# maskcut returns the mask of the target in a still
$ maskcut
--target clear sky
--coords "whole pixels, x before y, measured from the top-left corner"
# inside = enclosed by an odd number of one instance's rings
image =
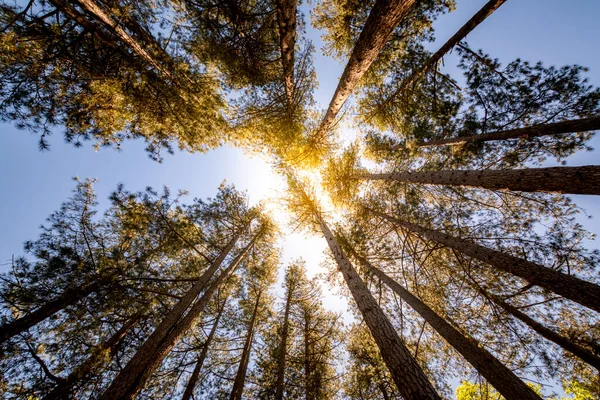
[[[159,188],[166,183],[172,190],[187,189],[191,198],[213,196],[219,184],[225,179],[241,190],[247,190],[253,203],[273,194],[282,184],[263,159],[246,157],[239,149],[223,148],[204,154],[190,154],[178,152],[173,156],[167,155],[161,165],[148,158],[140,142],[125,142],[121,153],[109,148],[95,152],[90,144],[78,149],[63,142],[60,128],[50,139],[51,151],[39,152],[37,146],[38,137],[5,123],[0,125],[0,272],[9,269],[11,256],[21,254],[24,240],[35,239],[39,232],[38,227],[69,195],[75,184],[71,178],[77,175],[81,178],[94,177],[98,179],[96,187],[102,210],[106,207],[108,194],[121,182],[130,190],[137,191],[149,186]],[[482,48],[505,64],[518,57],[533,62],[542,61],[547,65],[581,64],[590,68],[588,75],[593,84],[600,87],[600,0],[509,0],[503,6],[466,38],[472,48]],[[316,46],[315,65],[320,85],[315,96],[318,103],[325,109],[333,93],[343,68],[342,63],[320,54],[320,33],[307,26],[308,34]],[[285,261],[301,256],[305,258],[312,273],[317,272],[325,245],[324,238],[307,238],[297,232],[282,242]],[[431,46],[432,51],[446,40],[484,4],[486,0],[457,0],[457,10],[440,18],[435,24],[437,42]],[[569,159],[568,165],[600,164],[600,150],[576,155]],[[596,197],[577,196],[576,201],[592,216],[600,215],[600,200]],[[581,222],[593,233],[600,234],[600,222],[582,218]],[[343,302],[330,300],[331,308],[344,309]],[[600,136],[590,142],[593,147],[600,149]],[[302,9],[308,17],[308,5],[303,5]]]

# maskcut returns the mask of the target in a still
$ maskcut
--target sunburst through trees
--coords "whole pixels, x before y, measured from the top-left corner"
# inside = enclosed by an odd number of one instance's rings
[[[548,66],[540,62],[495,59],[493,48],[482,50],[471,48],[464,39],[507,1],[490,0],[433,53],[427,50],[434,38],[433,22],[456,8],[455,0],[323,0],[312,3],[309,21],[296,0],[31,0],[0,5],[0,117],[38,135],[40,149],[48,149],[47,135],[62,129],[66,141],[78,146],[88,139],[98,146],[119,146],[125,140],[142,138],[150,156],[160,162],[174,147],[201,153],[227,144],[265,155],[287,184],[283,199],[290,226],[327,241],[326,273],[310,279],[303,259],[283,263],[278,242],[283,233],[266,203],[250,207],[245,194],[224,183],[213,198],[188,202],[168,190],[133,193],[119,185],[111,196],[109,209],[100,214],[92,180],[77,180],[72,196],[49,217],[38,238],[25,244],[26,255],[15,260],[0,281],[0,394],[6,399],[307,399],[520,399],[560,398],[544,388],[545,382],[561,382],[567,399],[600,399],[600,313],[599,251],[588,248],[593,235],[575,221],[580,209],[566,194],[600,195],[600,166],[556,167],[570,155],[590,148],[588,142],[600,125],[600,89],[591,86],[582,65]],[[318,83],[313,64],[314,47],[306,33],[307,23],[324,33],[325,53],[347,63],[326,110],[319,109],[313,95]],[[323,305],[322,284],[339,290],[349,301],[348,320]],[[453,50],[459,75],[446,74],[440,62]]]

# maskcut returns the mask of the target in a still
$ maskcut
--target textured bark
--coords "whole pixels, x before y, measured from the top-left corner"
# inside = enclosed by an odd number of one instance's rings
[[[101,398],[106,400],[125,399],[133,398],[142,387],[150,373],[151,366],[157,363],[158,358],[162,359],[159,354],[165,343],[173,339],[176,331],[181,332],[181,323],[205,298],[212,289],[217,290],[214,284],[209,287],[204,295],[193,306],[184,318],[185,312],[208,283],[231,250],[241,235],[241,230],[230,241],[217,258],[194,285],[163,319],[159,325],[143,344],[121,372],[116,377]],[[239,255],[231,264],[229,268],[240,260]],[[224,271],[220,277],[226,273]]]
[[[230,396],[230,400],[241,400],[244,388],[245,380],[251,352],[257,318],[258,310],[262,293],[262,290],[257,294],[253,312],[248,328],[247,334],[239,366],[236,375]]]
[[[287,349],[287,344],[289,325],[289,316],[294,287],[293,282],[291,282],[288,286],[282,331],[280,347],[279,349],[276,382],[276,387],[275,400],[283,400],[285,376],[286,357]]]
[[[419,146],[423,147],[458,144],[477,141],[477,142],[506,140],[515,139],[523,139],[527,140],[538,137],[589,131],[600,129],[600,115],[594,117],[569,120],[554,123],[538,125],[522,128],[480,134],[476,135],[443,139],[436,140],[420,143]]]
[[[410,86],[420,77],[439,62],[446,53],[447,53],[496,10],[508,0],[490,0],[468,21],[418,69],[413,72],[410,76],[400,83],[399,87],[395,90],[393,94],[385,100],[383,104],[379,107],[378,111],[380,111],[389,103],[403,92]]]
[[[368,17],[356,43],[325,115],[317,131],[316,136],[323,136],[330,128],[336,116],[347,99],[386,43],[393,31],[409,11],[415,0],[377,0]]]
[[[507,303],[498,297],[479,289],[482,294],[500,307],[509,314],[518,319],[540,335],[546,339],[553,342],[595,368],[600,371],[600,358],[587,349],[573,342],[569,339],[550,329],[535,320],[531,317],[512,305]]]
[[[388,368],[400,394],[407,400],[418,399],[441,399],[413,357],[398,335],[393,326],[383,312],[372,295],[347,258],[332,233],[323,221],[319,220],[320,226],[332,253],[352,295],[380,351],[382,357]]]
[[[281,57],[288,110],[293,107],[294,99],[294,55],[296,39],[296,24],[297,4],[297,0],[275,0],[278,24],[279,28]]]
[[[357,175],[356,178],[370,180],[382,180],[424,184],[473,187],[495,190],[507,190],[529,192],[543,192],[573,194],[600,195],[600,166],[593,166],[536,168],[526,169],[492,170],[451,170],[415,172],[369,173]]]
[[[217,315],[210,332],[205,342],[203,343],[201,352],[199,356],[193,371],[187,383],[186,388],[182,397],[182,400],[189,400],[191,399],[196,385],[198,381],[200,372],[202,368],[212,341],[215,335],[223,312],[225,307],[226,302],[225,300]]]
[[[526,280],[531,284],[536,285],[551,291],[591,309],[600,312],[600,286],[523,259],[485,247],[464,239],[457,238],[441,232],[404,221],[374,210],[369,210],[373,213],[393,224],[409,230],[437,243],[443,244],[468,256],[484,262],[502,271],[507,272]]]
[[[310,335],[310,320],[309,316],[305,313],[303,341],[304,343],[304,368],[305,390],[305,400],[315,400],[314,390],[312,382],[312,370],[310,360],[311,360]]]
[[[362,266],[374,274],[404,300],[456,350],[507,400],[519,400],[523,399],[540,400],[539,396],[510,370],[490,353],[482,347],[477,340],[467,338],[460,332],[419,299],[386,274],[374,266],[363,257],[359,256],[349,247],[350,252],[358,259]]]
[[[74,387],[100,366],[107,359],[106,354],[108,354],[108,359],[112,359],[119,345],[127,333],[141,318],[141,313],[129,319],[119,330],[103,343],[97,346],[92,350],[92,354],[79,366],[73,370],[66,379],[60,381],[58,385],[53,390],[43,397],[43,400],[50,400],[67,399],[71,398]]]
[[[112,280],[100,280],[74,288],[67,289],[61,296],[52,300],[30,313],[11,322],[7,323],[0,327],[0,344],[14,336],[25,331],[67,307],[75,304],[82,299],[106,286]]]

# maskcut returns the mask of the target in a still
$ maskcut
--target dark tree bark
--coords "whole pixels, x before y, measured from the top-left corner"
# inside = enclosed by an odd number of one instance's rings
[[[363,257],[357,254],[351,247],[347,246],[349,250],[366,270],[374,274],[404,300],[456,350],[507,400],[519,400],[523,399],[540,400],[538,395],[509,369],[490,353],[482,347],[477,340],[465,336],[441,317],[428,306],[398,283],[373,265]]]
[[[170,349],[167,343],[175,343],[186,331],[185,326],[192,323],[195,318],[189,315],[201,312],[226,276],[241,260],[241,256],[247,253],[248,247],[242,251],[230,265],[211,285],[200,299],[195,303],[184,317],[186,311],[205,287],[222,263],[241,235],[241,231],[234,236],[212,264],[188,292],[171,310],[123,369],[115,378],[101,398],[105,400],[126,399],[133,399]]]
[[[225,307],[226,299],[219,310],[219,311],[208,336],[205,342],[203,343],[201,352],[196,363],[193,371],[187,383],[186,388],[182,397],[182,400],[191,400],[194,390],[199,378],[200,372],[202,368],[212,341],[215,335],[223,312]]]
[[[289,325],[289,317],[294,288],[293,281],[287,285],[288,287],[285,308],[280,347],[279,349],[276,382],[276,387],[275,400],[283,400],[284,391],[285,373],[286,362],[287,344]]]
[[[381,180],[424,184],[474,187],[495,190],[505,190],[529,192],[541,192],[573,194],[600,195],[600,166],[581,166],[579,167],[559,167],[499,170],[451,170],[416,172],[368,173],[357,175],[355,178],[369,180]]]
[[[262,288],[257,294],[252,316],[249,324],[246,338],[241,358],[234,382],[230,396],[230,400],[241,400],[244,388],[247,370],[251,353],[257,319],[258,310],[262,293]]]
[[[600,286],[523,259],[485,247],[464,239],[457,238],[435,230],[426,228],[404,221],[374,210],[368,209],[372,213],[393,224],[420,235],[427,239],[441,244],[486,263],[502,271],[507,272],[526,280],[531,284],[539,286],[565,297],[593,310],[600,312]]]
[[[79,366],[72,371],[66,379],[60,381],[56,387],[43,398],[43,400],[50,400],[67,399],[71,398],[74,387],[100,366],[107,359],[106,354],[108,354],[108,359],[112,359],[119,345],[126,335],[129,330],[142,318],[141,313],[130,318],[119,330],[103,343],[97,346],[92,350],[92,354]]]
[[[336,239],[323,220],[319,218],[320,227],[326,239],[332,253],[352,295],[375,341],[395,383],[400,394],[407,400],[418,399],[441,399],[422,370],[398,335],[394,328],[379,306],[376,301],[343,252]]]
[[[316,133],[318,137],[325,135],[333,123],[336,116],[347,99],[377,56],[396,27],[407,14],[410,8],[416,0],[377,0],[370,13],[356,43],[325,115]]]
[[[312,375],[311,359],[310,332],[310,316],[305,313],[303,338],[304,350],[304,369],[305,391],[305,400],[314,400],[317,398],[314,394],[314,386],[312,380]]]
[[[41,322],[67,307],[75,304],[87,296],[100,290],[109,285],[112,279],[95,281],[75,288],[68,289],[60,296],[52,300],[30,313],[11,322],[7,323],[0,327],[0,345],[12,337],[23,332]]]
[[[547,340],[551,341],[579,358],[593,367],[600,371],[600,357],[596,356],[593,352],[573,342],[569,339],[550,329],[537,321],[514,306],[506,302],[497,296],[490,293],[480,288],[477,288],[482,295],[497,305],[510,315],[518,319]]]
[[[288,111],[293,107],[294,99],[294,55],[296,39],[296,24],[297,4],[296,0],[275,0],[279,30],[282,64]]]
[[[565,134],[579,132],[591,131],[600,129],[600,115],[594,117],[569,120],[559,122],[501,131],[480,134],[476,135],[443,139],[436,140],[420,143],[419,146],[422,147],[459,144],[469,142],[475,142],[495,141],[517,139],[523,139],[527,140],[538,137]]]

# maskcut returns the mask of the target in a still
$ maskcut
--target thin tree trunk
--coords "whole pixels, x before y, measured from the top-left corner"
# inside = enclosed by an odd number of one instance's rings
[[[368,173],[358,174],[355,178],[369,180],[381,180],[414,183],[483,188],[493,190],[505,190],[529,192],[541,192],[596,195],[600,195],[600,166],[593,166],[536,168],[526,169],[489,170],[451,170],[416,172]]]
[[[141,313],[130,318],[119,330],[103,343],[97,346],[92,350],[92,354],[79,366],[72,371],[66,379],[60,381],[58,385],[53,390],[43,397],[43,400],[50,400],[67,399],[71,398],[72,392],[75,386],[84,379],[108,359],[112,359],[120,343],[128,332],[141,318]]]
[[[600,358],[587,349],[573,342],[569,339],[550,329],[535,320],[531,317],[512,305],[507,303],[497,296],[487,292],[481,288],[477,288],[482,295],[500,307],[506,312],[519,320],[546,339],[558,345],[567,351],[571,353],[590,365],[600,371]]]
[[[527,140],[538,137],[555,135],[556,136],[569,133],[590,131],[600,129],[600,115],[594,117],[569,120],[553,123],[538,125],[527,127],[487,133],[476,135],[443,139],[436,140],[420,143],[418,147],[424,147],[446,145],[460,144],[468,142],[475,142],[495,141],[515,139],[525,139]]]
[[[310,339],[310,318],[306,312],[304,314],[305,319],[304,322],[304,333],[303,337],[304,345],[304,367],[305,389],[305,400],[315,400],[315,398],[313,390],[311,365],[310,360],[311,360]]]
[[[443,244],[468,256],[484,262],[502,271],[507,272],[526,280],[531,284],[547,289],[596,311],[600,312],[600,286],[523,259],[488,248],[466,240],[451,236],[435,230],[422,227],[393,217],[375,210],[368,209],[372,213],[393,224],[409,230],[437,243]]]
[[[416,0],[377,0],[368,17],[356,43],[325,115],[316,133],[317,137],[325,135],[333,123],[336,116],[347,99],[375,59],[397,26],[407,14],[410,8]]]
[[[401,82],[399,86],[392,95],[387,98],[378,108],[377,112],[380,111],[409,87],[420,77],[439,62],[445,54],[451,50],[472,31],[496,10],[508,0],[490,0],[468,21],[418,69],[413,72],[410,76]]]
[[[284,314],[284,319],[282,329],[281,341],[279,350],[276,380],[276,389],[275,400],[283,400],[285,376],[286,359],[289,324],[289,316],[294,287],[292,282],[288,284],[288,289]]]
[[[245,380],[251,352],[255,328],[260,300],[262,293],[262,288],[257,294],[252,316],[248,328],[247,336],[245,342],[239,366],[236,375],[230,396],[230,400],[241,400],[244,388]]]
[[[226,299],[223,304],[220,308],[216,318],[214,322],[210,332],[205,342],[203,343],[201,352],[199,356],[194,369],[187,383],[186,388],[182,397],[182,400],[187,400],[191,399],[196,385],[198,381],[200,373],[207,355],[210,346],[215,335],[222,315],[225,307]]]
[[[292,109],[294,101],[294,55],[296,39],[296,22],[297,4],[296,0],[275,0],[279,30],[281,56],[288,111]]]
[[[441,399],[422,370],[398,335],[394,328],[377,303],[345,255],[332,233],[324,222],[319,218],[320,226],[332,253],[352,295],[374,339],[378,346],[383,359],[388,368],[400,394],[407,400],[418,399]]]
[[[62,295],[48,302],[30,313],[11,322],[7,323],[0,327],[0,345],[12,337],[23,332],[69,306],[73,305],[89,295],[100,290],[112,280],[106,279],[100,280],[74,288],[66,289]]]
[[[237,241],[243,231],[239,231],[230,241],[210,267],[206,270],[199,280],[173,308],[139,349],[125,367],[115,378],[101,398],[105,400],[132,399],[139,391],[170,349],[167,343],[172,343],[171,348],[185,332],[184,326],[191,325],[195,318],[188,318],[195,313],[200,313],[208,302],[220,284],[248,251],[248,246],[244,249],[206,291],[202,297],[193,305],[188,313],[184,316],[185,312],[208,283]]]
[[[519,400],[523,399],[540,400],[539,396],[510,370],[490,353],[482,347],[476,339],[466,337],[419,299],[386,274],[374,266],[363,257],[358,255],[351,247],[347,246],[348,250],[357,258],[361,265],[374,274],[404,300],[456,350],[507,400]]]

